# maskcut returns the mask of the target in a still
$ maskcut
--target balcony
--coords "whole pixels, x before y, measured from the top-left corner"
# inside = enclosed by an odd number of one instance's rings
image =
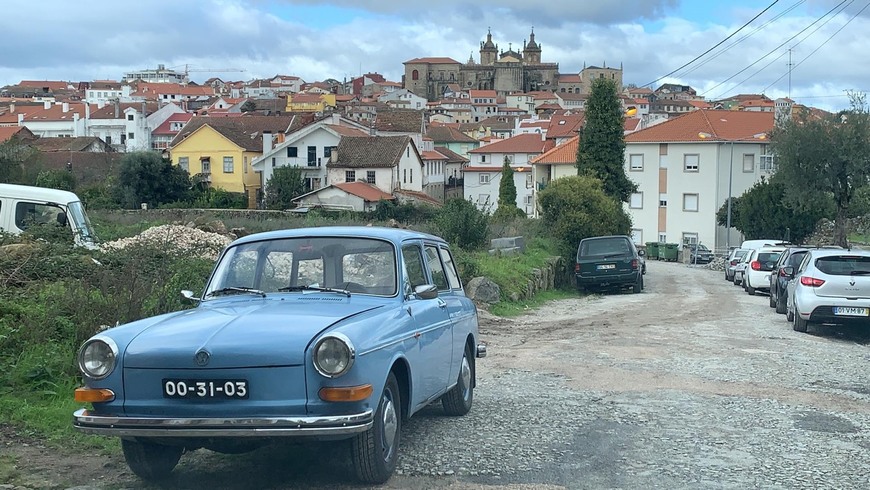
[[[454,188],[459,188],[463,187],[464,180],[463,178],[449,177],[445,183],[445,188],[449,189]]]

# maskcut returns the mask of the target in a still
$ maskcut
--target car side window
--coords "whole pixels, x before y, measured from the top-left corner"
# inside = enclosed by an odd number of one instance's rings
[[[808,264],[811,257],[811,253],[806,253],[798,268],[797,273],[798,274],[802,273],[806,268]]]
[[[415,245],[406,245],[402,247],[402,253],[405,270],[407,274],[407,279],[411,286],[412,290],[418,286],[427,284],[422,252],[419,246]]]
[[[450,287],[453,289],[461,289],[461,282],[457,272],[455,266],[451,253],[447,248],[440,248],[442,258]]]
[[[436,246],[432,245],[425,245],[425,251],[426,257],[433,280],[439,291],[445,291],[450,289],[446,275]]]

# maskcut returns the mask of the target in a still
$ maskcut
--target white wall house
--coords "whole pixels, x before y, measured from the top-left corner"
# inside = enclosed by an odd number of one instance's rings
[[[129,85],[115,84],[96,84],[86,90],[85,97],[85,102],[92,104],[104,105],[112,101],[126,102],[131,101],[131,88]]]
[[[424,177],[422,158],[411,136],[367,136],[342,138],[327,167],[328,184],[335,184],[361,181],[375,186],[387,194],[399,189],[422,192]]]
[[[110,105],[91,113],[87,123],[87,135],[99,137],[111,145],[118,151],[138,151],[151,149],[151,132],[153,128],[149,126],[146,113],[142,112],[140,105],[135,104],[124,107]]]
[[[383,102],[398,108],[405,108],[410,109],[421,110],[426,109],[428,100],[415,94],[409,90],[405,88],[386,93],[378,98],[378,102]]]
[[[492,213],[496,211],[504,159],[508,159],[514,172],[514,182],[517,192],[517,207],[526,212],[528,216],[533,216],[535,211],[533,192],[534,183],[531,160],[544,152],[547,142],[540,134],[523,134],[489,144],[467,152],[471,162],[463,168],[464,188],[464,198],[476,204],[479,209]]]
[[[274,169],[286,166],[301,167],[307,190],[316,190],[328,185],[326,165],[329,161],[333,150],[337,148],[343,136],[366,136],[365,128],[353,121],[342,118],[336,113],[330,118],[316,122],[284,136],[284,141],[273,146],[271,135],[264,139],[263,154],[252,161],[252,167],[256,172],[260,172],[263,186],[271,179]]]
[[[773,113],[764,112],[699,110],[626,136],[625,167],[627,176],[638,185],[638,192],[632,195],[626,208],[633,220],[633,233],[635,242],[702,243],[720,252],[740,242],[741,236],[734,228],[729,232],[717,225],[716,214],[729,195],[739,197],[763,176],[772,175],[774,163],[769,151],[766,136],[774,127]]]

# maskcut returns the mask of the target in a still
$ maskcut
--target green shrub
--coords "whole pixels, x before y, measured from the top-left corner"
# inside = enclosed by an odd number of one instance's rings
[[[36,186],[71,191],[75,191],[76,187],[76,178],[71,172],[62,170],[53,169],[39,172],[36,179]]]
[[[488,216],[471,202],[459,198],[448,200],[435,218],[435,223],[441,237],[459,247],[471,250],[480,248],[486,244],[488,225]]]

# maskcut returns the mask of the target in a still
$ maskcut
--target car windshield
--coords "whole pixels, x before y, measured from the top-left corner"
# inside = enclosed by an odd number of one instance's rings
[[[75,225],[77,232],[83,241],[88,241],[92,242],[96,241],[95,234],[87,215],[81,202],[76,201],[68,204],[67,209],[68,213],[68,217]]]
[[[580,247],[578,256],[605,256],[624,255],[630,253],[630,248],[628,242],[625,238],[616,237],[606,238],[587,240],[582,241]]]
[[[205,292],[206,297],[224,296],[219,291],[252,291],[264,293],[283,292],[305,294],[325,292],[355,293],[388,296],[397,294],[397,265],[395,248],[388,242],[376,239],[340,237],[300,237],[253,242],[234,246],[223,255]]]
[[[817,259],[815,265],[821,272],[831,275],[863,275],[870,274],[870,257],[864,256],[831,256],[827,257],[821,257]]]
[[[750,251],[748,250],[743,249],[739,249],[734,251],[734,256],[732,257],[739,259],[744,257]]]
[[[697,251],[702,252],[709,252],[709,249],[704,245],[697,245],[696,247]]]

